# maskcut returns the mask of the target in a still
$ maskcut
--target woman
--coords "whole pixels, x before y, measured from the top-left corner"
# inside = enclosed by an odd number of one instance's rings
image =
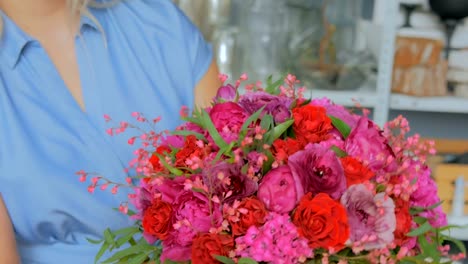
[[[0,44],[0,191],[3,198],[0,202],[0,263],[48,263],[93,263],[98,248],[85,240],[100,235],[106,227],[119,228],[129,223],[128,218],[112,209],[127,199],[124,189],[116,195],[96,190],[95,194],[89,194],[85,184],[79,182],[74,172],[82,170],[97,172],[114,181],[123,182],[126,176],[123,170],[132,158],[132,147],[126,143],[127,136],[132,136],[130,131],[124,136],[109,137],[105,132],[110,125],[101,118],[107,114],[117,121],[132,121],[131,112],[140,112],[149,117],[162,116],[158,129],[171,129],[180,124],[179,109],[183,106],[206,105],[214,95],[219,84],[211,49],[196,29],[170,0],[124,0],[110,4],[101,2],[107,7],[87,8],[89,0],[0,0],[2,26]]]

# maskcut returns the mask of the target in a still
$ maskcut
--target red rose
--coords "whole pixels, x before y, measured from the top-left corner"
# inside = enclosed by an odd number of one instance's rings
[[[309,105],[307,105],[296,108],[293,109],[293,117],[294,119],[293,130],[297,139],[305,145],[309,143],[316,143],[325,140],[329,138],[329,133],[333,128],[331,119],[326,115],[326,108],[318,106]]]
[[[191,253],[191,260],[193,264],[210,264],[221,263],[213,257],[217,255],[222,256],[228,256],[229,251],[234,248],[234,241],[232,237],[228,235],[220,234],[210,234],[206,233],[204,234],[200,234],[195,237],[193,241]]]
[[[237,236],[244,235],[249,227],[254,225],[259,227],[265,223],[265,218],[268,212],[265,206],[261,201],[253,197],[242,200],[237,210],[247,210],[244,212],[239,212],[240,215],[238,221],[233,221],[229,218],[229,222],[232,228],[232,235]]]
[[[375,174],[361,162],[358,160],[350,156],[345,157],[340,159],[343,167],[347,182],[348,187],[354,184],[357,184],[362,183],[372,178]]]
[[[301,200],[293,214],[292,219],[293,222],[296,226],[300,235],[308,239],[309,245],[312,249],[319,248],[325,248],[323,249],[333,248],[336,250],[340,250],[349,237],[350,231],[345,208],[338,202],[332,199],[328,194],[320,193],[313,198],[311,193],[307,193]]]
[[[165,202],[159,198],[154,200],[153,200],[152,204],[144,211],[142,223],[144,232],[153,236],[161,240],[165,240],[167,237],[171,226],[170,223],[170,218],[171,220],[173,210],[170,204]]]
[[[295,153],[303,149],[303,145],[301,143],[294,139],[290,138],[286,138],[285,140],[281,139],[277,139],[273,142],[272,149],[273,154],[276,160],[282,164],[287,164],[288,158]]]
[[[396,228],[394,232],[395,240],[396,245],[400,246],[404,244],[411,237],[405,235],[410,231],[412,223],[412,218],[409,211],[410,207],[409,202],[401,199],[395,199],[394,197],[395,206],[396,224]]]
[[[175,164],[178,167],[187,167],[186,160],[193,157],[198,157],[201,161],[206,154],[205,149],[205,148],[197,146],[197,139],[194,135],[190,135],[185,138],[184,146],[175,154],[176,161]]]

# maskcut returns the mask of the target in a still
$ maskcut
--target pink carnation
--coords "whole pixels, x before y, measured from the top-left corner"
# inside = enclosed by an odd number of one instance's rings
[[[266,262],[275,264],[292,263],[303,263],[308,258],[313,256],[313,252],[308,245],[307,239],[300,237],[295,226],[288,215],[282,215],[274,213],[270,213],[265,224],[259,228],[252,226],[248,229],[246,235],[236,238],[236,252],[239,257],[248,257],[260,262]]]
[[[212,202],[210,207],[210,203],[205,195],[190,190],[182,192],[175,200],[173,204],[174,215],[173,224],[174,230],[170,232],[168,238],[163,241],[164,248],[161,260],[169,259],[173,261],[185,261],[190,259],[191,253],[191,247],[193,239],[198,233],[208,233],[211,228],[217,228],[221,225],[222,219],[221,211],[218,204]]]

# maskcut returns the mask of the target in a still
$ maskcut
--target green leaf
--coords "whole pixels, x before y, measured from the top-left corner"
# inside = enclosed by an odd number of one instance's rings
[[[184,121],[192,123],[197,125],[201,127],[203,127],[203,123],[199,118],[193,117],[187,117],[183,119]]]
[[[117,239],[116,243],[116,247],[119,248],[123,245],[130,241],[136,233],[140,231],[138,230],[135,232],[134,232],[123,235]]]
[[[106,242],[107,243],[113,246],[115,237],[112,232],[108,227],[106,230],[105,228],[103,235],[104,233],[104,238]]]
[[[414,217],[413,220],[414,222],[420,225],[421,225],[428,221],[427,218],[421,217]]]
[[[260,123],[261,128],[265,130],[265,131],[269,131],[273,125],[274,124],[274,120],[272,115],[267,114],[263,116]]]
[[[159,163],[160,161],[164,167],[172,174],[178,176],[183,175],[183,171],[180,170],[171,166],[167,163],[165,159],[162,155],[156,153],[153,155],[157,155],[159,159]]]
[[[116,235],[122,235],[126,234],[133,233],[133,234],[139,231],[139,228],[135,226],[132,226],[130,227],[119,229],[115,231],[113,231],[113,234]]]
[[[428,223],[430,222],[425,222],[425,223],[421,225],[417,228],[408,233],[407,236],[416,237],[426,233],[432,229],[432,226]]]
[[[456,245],[459,250],[463,253],[466,254],[466,248],[463,242],[461,242],[461,241],[451,237],[443,235],[442,237],[445,241],[449,241]]]
[[[288,120],[276,126],[271,130],[265,134],[265,139],[268,144],[270,144],[272,143],[284,133],[286,132],[289,127],[291,127],[294,122],[293,118],[292,120]]]
[[[95,240],[90,238],[86,238],[86,239],[89,243],[96,244],[100,244],[105,240],[100,239],[102,240]]]
[[[208,113],[204,110],[202,110],[202,115],[203,127],[207,130],[217,146],[221,149],[226,148],[228,144],[226,143],[217,130],[212,121]]]
[[[267,150],[263,153],[267,156],[267,160],[263,163],[262,170],[264,175],[270,170],[274,161],[275,160],[273,155],[271,151],[269,150]]]
[[[231,259],[227,257],[218,255],[213,256],[214,258],[222,263],[227,264],[235,264],[235,262]]]
[[[440,258],[440,253],[437,249],[438,245],[435,243],[430,243],[428,242],[426,237],[424,236],[419,236],[418,239],[418,244],[421,248],[425,256],[432,258],[434,263],[441,263],[439,262]]]
[[[147,262],[148,256],[150,252],[144,252],[134,257],[128,262],[125,263],[129,264],[142,264]]]
[[[345,139],[348,137],[351,131],[351,129],[348,124],[347,124],[342,120],[336,117],[329,115],[329,117],[332,121],[332,125],[340,132]]]
[[[132,255],[139,254],[142,252],[150,252],[155,249],[154,246],[152,246],[146,243],[147,242],[143,243],[139,242],[137,245],[126,248],[117,252],[109,258],[102,262],[105,263],[112,263],[121,259]]]
[[[254,260],[249,258],[239,258],[238,263],[239,264],[257,264],[259,263]]]
[[[111,245],[106,242],[104,242],[98,252],[95,257],[95,263],[98,263],[99,260],[108,249],[110,246]]]
[[[204,190],[200,188],[192,187],[192,191],[201,193],[205,193],[205,191]]]
[[[231,154],[230,152],[235,145],[235,142],[231,142],[230,144],[225,146],[225,147],[220,149],[212,162],[214,164],[223,156],[221,155],[231,156]]]
[[[441,205],[444,202],[442,201],[439,202],[433,205],[426,207],[419,207],[415,206],[410,208],[410,214],[417,214],[426,211],[434,209]]]
[[[346,157],[348,154],[346,152],[334,145],[332,147],[331,145],[331,150],[333,150],[338,157],[341,158]]]
[[[281,78],[274,82],[272,82],[272,76],[270,75],[267,80],[267,86],[265,90],[267,93],[275,95],[280,93],[279,89],[278,89],[280,85],[284,83],[284,76],[281,76]]]
[[[468,225],[461,225],[463,226],[457,225],[449,225],[445,226],[437,229],[440,231],[444,231],[448,230],[449,231],[452,229],[464,229],[468,228]]]
[[[164,264],[181,264],[179,262],[171,261],[173,260],[166,259],[164,262]]]
[[[376,192],[378,193],[381,192],[385,192],[386,188],[386,186],[382,184],[378,184],[376,188]]]
[[[247,134],[250,124],[251,124],[257,120],[263,111],[265,107],[266,106],[263,106],[249,117],[243,124],[240,131],[239,142],[242,142]]]
[[[199,133],[193,131],[187,130],[177,130],[170,133],[173,135],[177,135],[186,137],[190,135],[194,136],[198,139],[201,140],[206,141],[206,140],[205,136]]]

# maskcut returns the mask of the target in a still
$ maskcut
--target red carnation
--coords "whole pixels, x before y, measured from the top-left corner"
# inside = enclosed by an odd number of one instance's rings
[[[175,156],[176,160],[175,165],[178,167],[185,167],[187,166],[186,161],[187,160],[191,158],[196,157],[200,159],[201,161],[206,155],[206,149],[197,145],[197,139],[194,135],[190,135],[185,138],[184,146],[177,152]]]
[[[372,178],[375,174],[361,162],[358,160],[350,156],[345,157],[340,159],[343,167],[347,182],[348,187],[354,184],[357,184],[362,183]]]
[[[297,139],[305,145],[309,143],[317,143],[321,141],[325,140],[329,138],[329,133],[333,128],[331,119],[327,116],[325,107],[311,105],[307,105],[296,108],[293,109],[293,117],[294,119],[293,130]]]
[[[191,253],[191,260],[193,264],[211,264],[220,263],[213,256],[228,256],[229,251],[234,248],[234,241],[232,237],[228,235],[222,234],[210,234],[206,233],[204,234],[200,234],[195,237],[193,241]]]

